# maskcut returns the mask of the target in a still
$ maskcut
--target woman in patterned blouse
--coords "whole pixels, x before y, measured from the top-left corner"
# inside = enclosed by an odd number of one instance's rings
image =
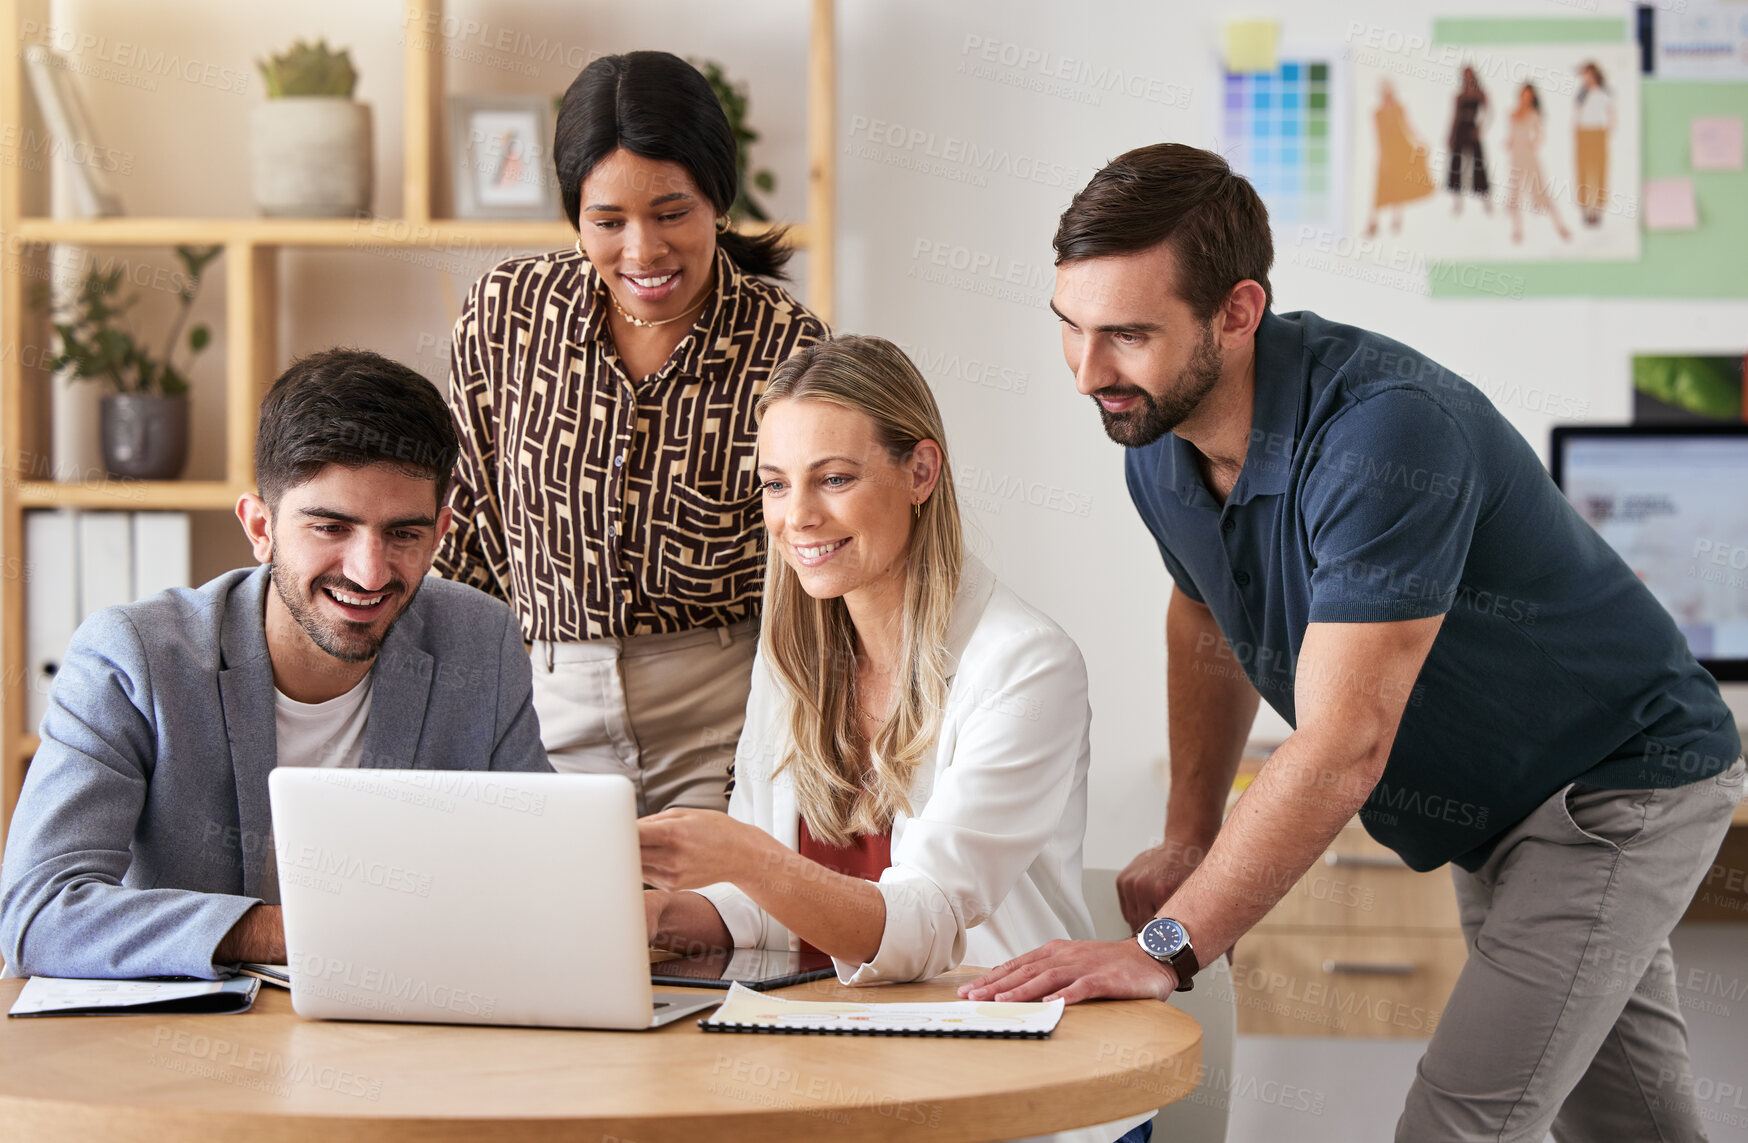
[[[825,325],[768,278],[780,278],[789,253],[780,231],[753,238],[726,228],[738,184],[737,150],[729,125],[705,77],[673,54],[645,51],[597,59],[572,82],[558,114],[554,151],[563,207],[580,234],[575,249],[507,260],[475,283],[453,336],[450,396],[463,447],[450,502],[457,522],[436,560],[440,572],[498,595],[516,609],[534,661],[534,700],[551,763],[561,771],[623,773],[637,786],[640,814],[675,806],[722,809],[746,701],[755,646],[764,556],[753,408],[772,369],[792,353],[829,336]]]

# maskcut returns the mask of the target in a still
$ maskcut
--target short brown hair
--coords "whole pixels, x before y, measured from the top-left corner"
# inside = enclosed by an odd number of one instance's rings
[[[410,475],[434,479],[437,505],[443,504],[459,453],[458,437],[443,398],[429,381],[407,366],[365,349],[333,348],[296,360],[269,390],[259,409],[255,460],[257,492],[273,511],[286,490],[310,480],[330,463],[355,468],[388,463]]]
[[[1167,143],[1141,147],[1125,153],[1097,172],[1063,212],[1053,241],[1057,265],[1076,260],[1136,253],[1169,241],[1178,266],[1178,291],[1201,321],[1213,317],[1239,282],[1252,279],[1262,286],[1269,307],[1273,300],[1268,274],[1274,258],[1267,210],[1252,186],[1218,154],[1184,145]]]

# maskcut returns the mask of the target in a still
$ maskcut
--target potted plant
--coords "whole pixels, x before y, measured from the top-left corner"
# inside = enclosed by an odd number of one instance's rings
[[[267,101],[253,108],[251,130],[253,190],[261,214],[276,217],[346,217],[368,212],[372,190],[372,123],[370,106],[351,100],[357,77],[346,49],[333,53],[322,39],[314,45],[299,40],[288,52],[257,63],[266,85]]]
[[[210,329],[203,323],[186,328],[203,273],[223,248],[178,246],[175,250],[183,268],[176,316],[160,354],[155,355],[120,323],[139,295],[121,298],[125,268],[105,271],[92,267],[75,296],[62,306],[51,306],[46,286],[38,291],[38,305],[52,310],[58,349],[44,364],[51,373],[70,368],[74,379],[106,380],[115,390],[102,398],[100,416],[102,448],[107,471],[118,477],[174,479],[186,465],[189,437],[188,384],[185,371],[176,367],[176,354],[185,344],[188,366],[211,343]]]

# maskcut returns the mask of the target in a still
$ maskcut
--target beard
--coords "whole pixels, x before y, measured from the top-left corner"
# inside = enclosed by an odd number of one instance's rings
[[[418,591],[417,583],[409,592],[398,578],[377,592],[365,591],[342,577],[322,577],[310,583],[307,595],[276,557],[270,560],[270,576],[284,606],[301,628],[321,650],[339,660],[349,663],[367,662],[375,658],[395,623],[411,604]],[[313,595],[326,587],[331,587],[349,594],[368,596],[386,592],[396,595],[405,594],[405,599],[379,632],[373,630],[373,624],[324,618]]]
[[[1198,407],[1220,378],[1223,362],[1211,328],[1204,327],[1202,336],[1189,361],[1164,394],[1157,396],[1137,387],[1111,386],[1093,395],[1108,436],[1115,442],[1130,448],[1140,448],[1151,444],[1178,426]],[[1113,413],[1097,402],[1100,397],[1109,398],[1138,397],[1141,403],[1137,409]]]

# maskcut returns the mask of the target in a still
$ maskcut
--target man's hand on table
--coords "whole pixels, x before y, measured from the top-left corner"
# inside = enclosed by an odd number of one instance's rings
[[[1080,941],[1056,940],[1002,965],[959,989],[960,998],[981,1001],[1014,1002],[1061,999],[1070,1004],[1096,998],[1166,1000],[1176,988],[1175,970],[1149,956],[1133,939],[1114,941]]]

